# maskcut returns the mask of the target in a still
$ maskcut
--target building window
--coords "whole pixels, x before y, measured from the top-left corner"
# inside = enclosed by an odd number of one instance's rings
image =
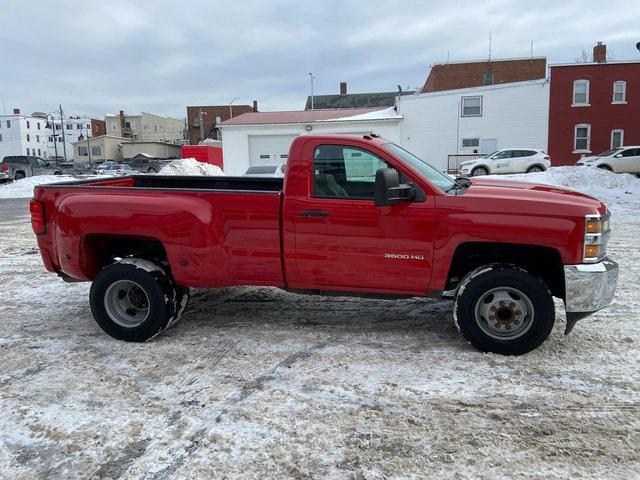
[[[117,129],[117,125],[114,123],[112,123],[112,130],[116,130]]]
[[[88,156],[88,151],[86,146],[79,146],[78,148],[78,152],[79,156]]]
[[[38,148],[38,156],[41,156],[41,150],[42,149]]]
[[[37,122],[37,129],[40,130],[41,130],[41,126],[40,122]]]
[[[81,130],[82,128],[82,124],[76,124],[76,128],[77,130]]]
[[[613,83],[613,94],[612,103],[626,103],[626,81],[617,81]]]
[[[101,147],[99,146],[91,146],[91,154],[94,156],[101,156]]]
[[[576,80],[573,84],[573,101],[572,105],[577,106],[589,105],[589,80]]]
[[[7,120],[6,123],[7,128],[11,128],[11,124],[10,120]]]
[[[617,130],[612,130],[611,135],[611,149],[618,148],[622,146],[623,146],[623,142],[624,130],[620,129],[615,129]]]
[[[86,124],[86,129],[89,130],[90,130],[91,126],[90,124]]]
[[[462,147],[464,148],[468,148],[479,147],[479,138],[463,138],[462,141]]]
[[[493,85],[494,83],[494,77],[493,73],[485,73],[483,76],[483,85],[487,86],[488,85]]]
[[[0,134],[0,143],[2,140],[2,134]]]
[[[39,143],[40,143],[40,139],[39,135],[36,135],[36,142]]]
[[[26,154],[27,156],[31,154],[30,153],[28,146],[26,149]]]
[[[574,151],[579,152],[590,153],[590,128],[591,128],[589,124],[579,124],[575,126],[574,137]]]
[[[67,124],[66,127],[67,130],[71,130],[73,127],[73,125],[71,124]]]
[[[462,97],[462,109],[461,116],[482,116],[482,96],[474,96],[472,97]]]
[[[29,142],[30,142],[30,135],[28,134],[26,134],[26,141]]]
[[[26,124],[27,129],[30,129],[30,121],[28,120],[27,119]]]

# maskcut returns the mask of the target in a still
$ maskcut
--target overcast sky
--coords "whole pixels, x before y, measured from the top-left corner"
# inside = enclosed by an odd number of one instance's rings
[[[309,90],[308,71],[316,75],[316,94],[338,93],[339,81],[348,81],[350,93],[395,90],[398,84],[414,88],[422,86],[432,63],[446,61],[448,51],[451,61],[487,58],[490,30],[492,34],[492,58],[528,57],[533,39],[535,56],[547,56],[549,63],[574,61],[584,47],[590,54],[595,41],[603,40],[617,60],[640,59],[634,44],[640,40],[640,10],[637,0],[608,2],[570,1],[388,1],[263,0],[254,2],[170,0],[98,1],[0,0],[0,96],[8,113],[15,105],[25,112],[54,110],[60,102],[68,114],[88,114],[99,118],[122,109],[131,114],[143,111],[182,118],[187,115],[185,106],[227,104],[236,96],[236,103],[250,104],[256,98],[262,110],[303,109]]]

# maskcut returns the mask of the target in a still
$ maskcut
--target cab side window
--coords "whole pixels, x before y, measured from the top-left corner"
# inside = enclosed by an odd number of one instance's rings
[[[386,162],[376,155],[365,150],[348,146],[334,145],[320,145],[315,149],[313,159],[313,197],[356,199],[373,199],[376,173],[379,169],[391,168]]]
[[[502,159],[511,158],[512,156],[512,151],[508,150],[507,151],[503,151],[496,154],[491,158],[495,159]]]

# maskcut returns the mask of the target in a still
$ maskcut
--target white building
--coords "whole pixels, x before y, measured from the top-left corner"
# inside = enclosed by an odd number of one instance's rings
[[[0,115],[0,160],[6,156],[13,155],[30,155],[45,158],[49,157],[48,148],[48,140],[51,131],[47,126],[47,121],[46,117],[25,115],[21,114],[19,109],[14,109],[14,113],[10,115]]]
[[[527,81],[403,96],[396,99],[397,109],[404,119],[399,125],[397,140],[400,145],[440,169],[446,170],[448,155],[478,153],[490,153],[499,148],[522,147],[546,149],[548,137],[549,82],[545,79]]]
[[[71,117],[64,119],[64,136],[61,121],[58,119],[54,120],[55,132],[55,136],[52,131],[48,137],[49,155],[55,155],[57,150],[58,157],[63,157],[66,150],[66,157],[67,161],[74,161],[75,157],[73,144],[81,140],[86,140],[87,136],[91,137],[91,118]]]
[[[291,141],[299,135],[307,133],[347,133],[364,134],[373,132],[398,144],[442,170],[447,170],[449,155],[493,152],[496,148],[523,147],[546,149],[548,132],[549,92],[548,79],[535,80],[401,96],[396,98],[396,106],[385,109],[343,109],[288,112],[253,112],[244,114],[221,123],[225,171],[229,175],[240,175],[253,165],[281,164],[285,161]]]
[[[222,142],[224,154],[224,170],[227,175],[243,175],[250,166],[261,165],[280,165],[286,162],[291,141],[300,135],[326,133],[355,134],[361,135],[374,132],[392,140],[396,140],[402,117],[391,107],[383,110],[375,109],[335,109],[282,112],[252,112],[237,116],[222,123]]]
[[[182,120],[155,115],[143,112],[138,115],[127,115],[122,112],[118,115],[106,115],[105,118],[107,135],[124,137],[137,141],[174,143],[182,143],[184,136],[184,124]]]

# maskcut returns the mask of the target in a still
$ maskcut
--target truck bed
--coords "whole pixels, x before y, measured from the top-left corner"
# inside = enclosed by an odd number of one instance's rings
[[[124,177],[92,179],[36,186],[34,199],[42,204],[47,231],[37,237],[46,268],[78,280],[91,280],[120,246],[131,248],[138,244],[151,242],[157,245],[156,251],[168,261],[173,275],[178,284],[196,287],[217,287],[241,284],[280,286],[284,284],[281,259],[280,217],[283,179],[273,178],[135,175]]]
[[[70,182],[42,185],[42,188],[52,187],[57,188],[92,187],[124,187],[154,189],[203,190],[231,190],[241,192],[281,192],[283,187],[283,178],[234,177],[178,176],[136,175],[122,177],[99,179],[90,179]]]

